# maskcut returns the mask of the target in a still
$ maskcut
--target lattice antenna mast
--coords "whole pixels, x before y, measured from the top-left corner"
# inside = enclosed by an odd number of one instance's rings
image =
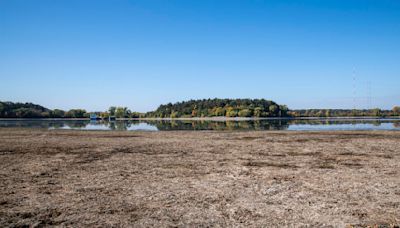
[[[371,87],[371,83],[369,80],[367,83],[367,104],[368,108],[367,106],[368,109],[372,109],[372,100]]]
[[[356,72],[354,67],[353,66],[353,71],[352,75],[353,81],[353,108],[355,111],[356,107],[356,94],[357,96],[356,91]]]

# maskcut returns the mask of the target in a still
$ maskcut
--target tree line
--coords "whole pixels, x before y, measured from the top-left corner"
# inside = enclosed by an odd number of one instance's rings
[[[30,103],[22,103],[4,102],[0,102],[0,118],[88,118],[89,114],[83,109],[72,109],[68,111],[65,111],[58,109],[51,110],[42,106],[36,104]]]
[[[59,109],[54,109],[52,110],[36,104],[30,103],[24,103],[2,102],[0,100],[0,118],[89,118],[91,114],[95,114],[102,118],[107,118],[111,116],[118,118],[136,118],[141,117],[144,115],[137,112],[133,112],[126,107],[116,107],[114,106],[110,107],[108,111],[102,112],[88,112],[84,109],[71,109],[66,111]]]
[[[211,117],[356,117],[368,116],[383,117],[400,116],[400,106],[393,107],[393,110],[369,109],[312,109],[290,110],[284,105],[280,105],[272,101],[261,99],[214,99],[192,100],[161,105],[154,111],[144,113],[134,112],[126,107],[120,107],[112,106],[107,111],[101,112],[88,112],[84,109],[71,109],[67,111],[56,109],[52,110],[36,104],[30,103],[0,102],[0,118],[89,118],[90,114],[94,114],[103,119],[108,119],[109,117],[122,118],[170,118]]]
[[[289,116],[294,117],[383,117],[400,116],[400,106],[396,106],[391,110],[382,110],[378,108],[370,109],[310,109],[294,110],[290,110],[288,113]]]
[[[109,117],[122,118],[137,118],[144,117],[144,114],[138,112],[134,112],[129,109],[126,107],[120,107],[112,106],[107,110],[109,111],[101,112],[94,112],[103,119],[108,119]]]

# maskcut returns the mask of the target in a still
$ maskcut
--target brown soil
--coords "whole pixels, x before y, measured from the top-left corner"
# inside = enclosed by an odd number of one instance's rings
[[[400,222],[400,132],[187,132],[152,132],[58,131],[15,129],[0,129],[0,227],[15,226],[114,226],[164,227],[169,226],[269,227],[274,226],[327,226],[342,227],[348,225],[362,226],[378,224],[389,227]]]

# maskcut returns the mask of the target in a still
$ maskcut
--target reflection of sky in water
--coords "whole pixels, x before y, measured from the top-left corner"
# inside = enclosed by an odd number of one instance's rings
[[[110,130],[110,128],[104,125],[93,125],[89,124],[82,128],[76,127],[65,126],[59,127],[49,127],[48,129],[52,130],[56,129],[73,130]]]
[[[138,131],[138,130],[145,131],[156,131],[158,130],[156,126],[150,125],[146,123],[140,123],[138,124],[132,125],[131,127],[127,128],[127,130]]]
[[[97,125],[91,124],[89,124],[85,126],[84,129],[87,130],[110,130],[108,126],[104,125],[95,124]]]
[[[108,123],[100,124],[91,122],[86,125],[87,126],[82,127],[64,126],[57,128],[53,127],[49,127],[49,129],[70,129],[75,130],[73,129],[80,130],[119,130],[138,131],[158,131],[157,127],[146,123],[128,124],[123,125],[123,128],[120,128],[116,127],[115,129],[111,127]]]
[[[321,119],[317,120],[301,119],[284,119],[246,120],[237,121],[233,120],[227,121],[183,120],[174,120],[170,121],[166,120],[151,120],[111,121],[113,122],[103,121],[75,120],[38,120],[0,120],[0,127],[13,127],[34,128],[57,129],[92,130],[107,130],[130,131],[158,131],[181,130],[225,130],[229,131],[262,130],[289,130],[293,131],[344,130],[400,130],[400,119],[372,119],[368,120],[336,119]]]
[[[365,123],[367,124],[347,124],[327,125],[313,125],[305,124],[293,125],[289,125],[288,131],[289,130],[298,131],[329,130],[400,130],[400,129],[396,129],[396,125],[392,123],[382,123],[378,125],[371,124]]]

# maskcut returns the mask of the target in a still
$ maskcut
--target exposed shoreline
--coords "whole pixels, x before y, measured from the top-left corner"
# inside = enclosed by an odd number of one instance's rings
[[[327,226],[343,227],[349,225],[400,224],[400,218],[400,132],[384,131],[309,132],[263,131],[236,132],[202,131],[136,132],[20,129],[0,129],[0,226],[46,225],[67,226],[207,226],[237,227],[284,226]]]

